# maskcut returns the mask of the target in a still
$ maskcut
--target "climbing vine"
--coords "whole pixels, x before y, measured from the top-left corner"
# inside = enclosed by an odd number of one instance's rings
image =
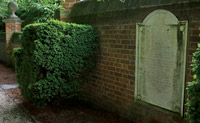
[[[197,81],[189,82],[187,88],[187,93],[188,97],[186,105],[187,106],[187,110],[186,115],[190,123],[200,123],[200,45],[198,45],[198,47],[197,51],[193,54],[194,56],[192,62],[193,60],[193,69],[191,69],[195,72],[194,76],[194,80],[195,78],[196,80]]]

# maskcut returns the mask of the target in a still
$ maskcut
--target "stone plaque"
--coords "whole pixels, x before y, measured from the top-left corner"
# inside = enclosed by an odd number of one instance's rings
[[[187,26],[187,22],[179,22],[177,18],[171,13],[165,10],[156,10],[146,17],[142,24],[137,24],[137,40],[136,63],[136,98],[138,99],[171,111],[177,112],[182,114],[183,110],[183,97],[185,77],[185,72],[186,46]]]

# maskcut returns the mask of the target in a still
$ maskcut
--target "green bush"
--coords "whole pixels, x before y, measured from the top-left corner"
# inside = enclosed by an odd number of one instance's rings
[[[71,98],[75,97],[79,95],[81,90],[79,86],[80,83],[85,81],[88,74],[95,66],[95,55],[97,51],[98,47],[97,35],[96,34],[91,26],[73,24],[67,23],[52,20],[44,23],[33,24],[26,26],[23,32],[22,37],[21,43],[22,47],[14,50],[14,55],[16,59],[15,63],[18,83],[23,95],[26,99],[31,100],[36,107],[43,107],[50,101],[54,98]]]
[[[187,110],[186,115],[190,123],[200,123],[200,45],[198,45],[198,47],[197,51],[193,54],[194,56],[192,62],[193,60],[193,71],[195,72],[194,79],[196,79],[196,81],[190,82],[188,83],[187,90],[188,97],[186,105],[187,106]]]

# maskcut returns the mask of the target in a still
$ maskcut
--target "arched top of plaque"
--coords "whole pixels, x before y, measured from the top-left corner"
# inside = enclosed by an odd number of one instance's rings
[[[162,10],[156,10],[152,12],[144,19],[143,24],[146,25],[156,25],[157,21],[164,21],[163,23],[167,25],[177,25],[179,22],[176,16],[170,12],[166,10],[164,10],[160,9]]]

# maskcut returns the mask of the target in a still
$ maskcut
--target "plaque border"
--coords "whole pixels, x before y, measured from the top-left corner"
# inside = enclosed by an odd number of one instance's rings
[[[184,28],[184,30],[182,30],[183,35],[182,36],[183,40],[182,40],[184,44],[184,54],[183,63],[184,61],[183,66],[183,72],[184,74],[182,76],[182,92],[181,103],[181,107],[180,112],[179,112],[182,117],[184,117],[184,106],[185,100],[184,102],[185,96],[185,92],[186,78],[185,80],[186,74],[186,70],[187,54],[188,37],[188,21],[186,20],[182,21],[178,21],[179,23],[178,31],[180,32],[180,26],[183,26]],[[136,58],[135,67],[136,65],[135,70],[135,95],[134,100],[135,102],[140,101],[150,104],[150,103],[147,102],[137,98],[138,94],[138,75],[137,77],[139,70],[138,71],[139,53],[139,49],[140,45],[139,41],[142,34],[141,32],[143,32],[144,21],[140,23],[136,23]],[[144,20],[147,20],[145,19],[150,17],[148,16],[152,16],[156,14],[157,13],[163,12],[164,11],[168,13],[172,14],[172,13],[166,10],[156,10],[152,12],[148,15],[147,16]],[[166,110],[165,108],[158,106],[155,105],[155,107],[158,107],[163,109]],[[171,111],[171,110],[167,110],[169,111]],[[172,112],[174,112],[173,110]]]

